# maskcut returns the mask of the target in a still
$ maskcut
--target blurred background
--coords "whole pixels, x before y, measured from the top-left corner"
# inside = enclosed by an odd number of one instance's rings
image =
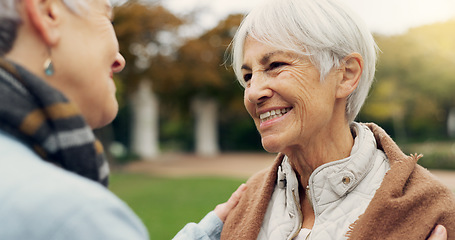
[[[116,76],[117,93],[120,106],[119,115],[110,125],[96,132],[104,144],[113,166],[111,189],[129,204],[144,221],[150,232],[151,239],[171,239],[186,222],[197,221],[218,204],[225,201],[241,182],[254,172],[268,165],[275,157],[262,149],[260,138],[252,121],[243,106],[243,90],[236,80],[230,65],[227,49],[242,18],[259,0],[147,0],[116,1],[114,25],[120,45],[120,50],[127,62],[126,68]],[[396,140],[406,153],[420,152],[426,156],[418,163],[430,169],[455,170],[455,0],[343,0],[362,17],[373,33],[381,51],[377,68],[376,78],[369,96],[357,120],[361,122],[374,122],[381,126]]]

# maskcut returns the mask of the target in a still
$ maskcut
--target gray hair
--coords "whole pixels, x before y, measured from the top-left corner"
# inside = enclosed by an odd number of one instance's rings
[[[17,30],[21,22],[19,14],[17,10],[17,5],[21,0],[0,0],[0,56],[4,55],[10,51],[16,38]],[[85,6],[87,0],[83,1],[79,0],[61,0],[73,13],[80,14],[80,10]]]
[[[346,116],[349,122],[353,121],[359,112],[367,96],[374,77],[376,65],[377,46],[372,35],[362,20],[352,11],[342,4],[341,0],[266,0],[265,3],[255,8],[245,17],[234,38],[232,48],[233,67],[238,81],[245,87],[241,69],[243,62],[244,43],[247,37],[251,37],[259,41],[282,50],[294,52],[300,54],[307,55],[320,72],[322,82],[332,68],[340,66],[344,57],[355,52],[359,53],[364,59],[364,69],[357,88],[347,99]]]

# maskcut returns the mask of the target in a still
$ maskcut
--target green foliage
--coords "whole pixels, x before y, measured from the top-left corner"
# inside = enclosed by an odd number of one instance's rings
[[[381,50],[376,76],[376,81],[372,88],[371,93],[362,111],[362,117],[378,123],[389,121],[393,123],[395,133],[402,133],[397,135],[402,141],[408,138],[439,137],[447,137],[445,127],[448,111],[455,106],[455,67],[455,32],[455,20],[444,23],[440,23],[413,29],[403,35],[389,37],[377,36],[376,39]]]
[[[455,170],[455,143],[448,141],[443,142],[437,141],[427,141],[427,142],[407,144],[403,144],[403,151],[410,153],[420,153],[424,156],[419,160],[419,164],[426,168],[433,169]]]
[[[428,169],[432,169],[451,170],[455,170],[455,158],[452,154],[445,152],[440,152],[436,153],[430,154],[424,156],[418,163],[422,166]]]
[[[249,116],[245,109],[233,115],[229,114],[221,113],[220,130],[220,146],[223,151],[263,151],[260,134],[259,134],[253,121]]]
[[[165,111],[170,108],[166,108],[161,114],[162,118],[160,122],[160,138],[161,148],[163,151],[178,152],[191,152],[194,148],[194,121],[192,118]]]
[[[150,239],[171,239],[186,223],[193,222],[199,222],[205,214],[214,209],[216,205],[226,201],[235,190],[244,180],[216,178],[167,178],[121,173],[114,173],[111,178],[110,189],[118,196],[127,203],[145,224],[150,234]]]

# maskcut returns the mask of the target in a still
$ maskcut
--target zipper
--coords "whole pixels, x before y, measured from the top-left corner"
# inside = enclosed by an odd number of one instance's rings
[[[309,185],[307,185],[305,190],[307,198],[312,208],[314,209],[312,199],[310,193],[310,189]]]
[[[299,226],[297,231],[293,233],[292,237],[288,239],[290,239],[291,240],[298,236],[299,232],[300,234],[300,230],[302,227],[303,222],[303,217],[302,212],[300,206],[300,202],[298,201],[297,200],[295,193],[295,188],[292,188],[292,193],[294,200],[295,205],[297,206],[299,221]]]

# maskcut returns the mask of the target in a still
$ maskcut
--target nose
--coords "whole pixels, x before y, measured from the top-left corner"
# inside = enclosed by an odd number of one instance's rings
[[[126,62],[126,61],[123,56],[119,53],[118,52],[114,62],[111,67],[113,72],[115,73],[119,73],[120,72],[124,69]]]
[[[251,78],[249,84],[245,90],[245,96],[248,100],[250,102],[255,104],[259,104],[265,101],[271,97],[272,97],[273,93],[272,89],[271,89],[267,80],[265,77],[258,76],[256,75],[255,77]]]

